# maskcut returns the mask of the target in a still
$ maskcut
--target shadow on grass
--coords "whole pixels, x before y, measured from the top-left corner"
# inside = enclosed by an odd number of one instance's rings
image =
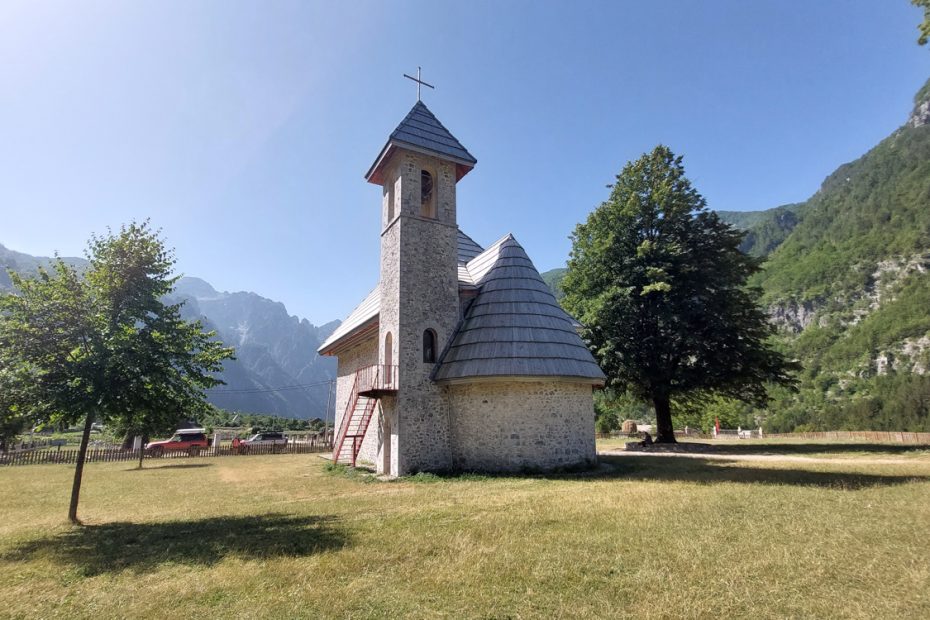
[[[736,455],[751,454],[784,455],[826,454],[862,453],[895,455],[912,453],[917,454],[930,451],[930,445],[909,444],[855,443],[800,443],[796,444],[786,443],[753,444],[750,440],[745,443],[733,444],[726,444],[707,442],[710,447],[709,453],[716,454],[732,454]]]
[[[167,464],[154,466],[148,465],[140,469],[137,467],[132,467],[126,471],[155,471],[169,469],[190,469],[212,467],[214,463],[178,463],[176,464]]]
[[[646,458],[635,456],[609,455],[599,457],[604,473],[594,476],[601,478],[652,481],[679,481],[703,484],[726,483],[738,483],[807,486],[852,490],[871,487],[890,486],[915,482],[930,481],[930,476],[891,474],[876,474],[849,472],[823,471],[807,469],[769,468],[749,466],[746,461],[732,461],[717,459],[685,458],[673,456],[651,456]]]
[[[750,466],[745,461],[693,458],[683,458],[676,456],[642,456],[617,454],[599,456],[599,466],[593,469],[563,472],[539,473],[479,473],[471,472],[421,473],[397,480],[418,483],[430,483],[446,481],[475,481],[495,479],[534,479],[585,482],[609,480],[626,481],[655,481],[688,482],[700,484],[733,483],[808,486],[844,490],[896,485],[915,482],[930,481],[930,476],[855,473],[822,471],[803,469],[764,468]]]
[[[7,561],[28,561],[44,557],[58,564],[75,568],[87,576],[130,569],[141,573],[151,571],[164,564],[177,564],[211,566],[230,556],[248,559],[267,559],[277,557],[304,557],[328,550],[342,548],[348,544],[348,534],[335,526],[333,517],[269,514],[256,516],[236,516],[154,523],[133,523],[123,522],[75,527],[63,533],[22,543],[3,555],[1,559]]]

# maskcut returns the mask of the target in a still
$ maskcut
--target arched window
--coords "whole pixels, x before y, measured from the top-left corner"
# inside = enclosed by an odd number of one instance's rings
[[[386,211],[387,219],[386,225],[391,223],[394,218],[394,185],[390,184],[387,188],[387,207]]]
[[[392,371],[393,363],[393,355],[392,336],[390,332],[385,335],[384,344],[384,351],[383,355],[384,365],[384,370],[383,375],[386,385],[391,385],[393,381]]]
[[[423,334],[423,363],[436,363],[436,332],[431,329],[426,329]]]
[[[421,204],[420,215],[423,217],[436,218],[435,207],[435,195],[433,178],[429,171],[421,170]]]

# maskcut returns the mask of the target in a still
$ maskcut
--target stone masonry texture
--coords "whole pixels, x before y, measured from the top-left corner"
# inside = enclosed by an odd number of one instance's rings
[[[497,381],[456,385],[447,387],[451,404],[451,434],[455,469],[466,471],[534,471],[593,465],[596,461],[592,388],[590,384],[543,381]]]

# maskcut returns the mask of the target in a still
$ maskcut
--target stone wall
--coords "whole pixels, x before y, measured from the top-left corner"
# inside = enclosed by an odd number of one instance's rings
[[[588,384],[544,381],[490,381],[445,387],[450,405],[450,421],[453,464],[456,469],[467,471],[530,471],[592,465],[596,462],[592,385]]]

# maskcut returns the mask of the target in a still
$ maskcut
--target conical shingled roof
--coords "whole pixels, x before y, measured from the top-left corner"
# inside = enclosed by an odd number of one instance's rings
[[[575,322],[560,306],[523,249],[512,235],[508,235],[466,264],[479,293],[466,312],[463,322],[436,369],[434,376],[435,381],[453,381],[492,377],[552,377],[587,379],[593,384],[603,384],[605,377],[575,329]]]
[[[428,153],[453,162],[457,163],[457,181],[473,168],[477,161],[468,151],[442,124],[422,102],[418,101],[393,132],[366,175],[366,179],[371,183],[381,184],[381,164],[386,161],[391,151],[397,147]]]

